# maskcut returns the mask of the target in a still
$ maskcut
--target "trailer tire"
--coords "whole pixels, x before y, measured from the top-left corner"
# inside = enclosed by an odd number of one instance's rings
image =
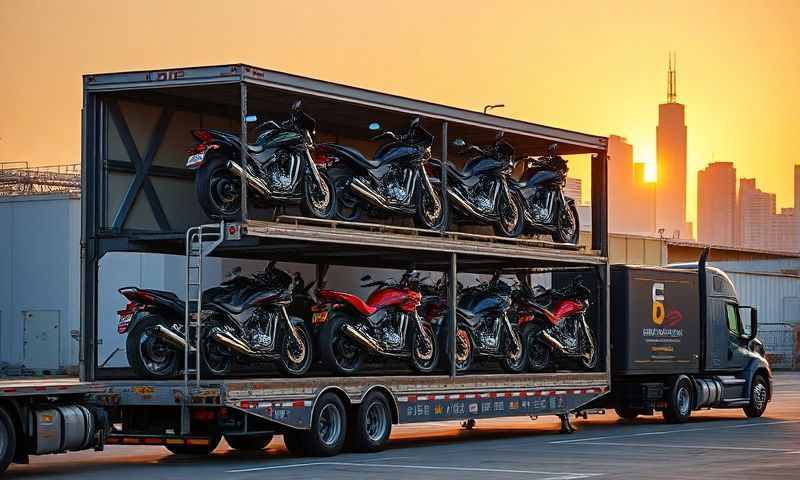
[[[662,413],[665,420],[669,423],[685,423],[691,415],[694,395],[691,382],[688,377],[682,376],[678,378],[670,392],[666,407]]]
[[[273,434],[267,433],[268,434],[244,435],[233,435],[225,437],[226,441],[231,448],[240,451],[249,451],[249,452],[262,450],[267,447],[273,438]]]
[[[209,437],[209,442],[205,445],[164,445],[168,450],[174,454],[179,455],[192,455],[196,456],[203,455],[207,455],[214,451],[219,444],[221,437],[217,434]]]
[[[283,440],[286,447],[290,454],[301,457],[309,455],[305,438],[306,431],[288,430],[283,433]]]
[[[14,458],[17,443],[15,427],[11,418],[4,409],[0,406],[0,475],[7,469]]]
[[[374,391],[367,395],[358,408],[354,424],[353,439],[353,450],[362,453],[377,452],[383,450],[390,436],[392,427],[392,415],[389,401],[383,393]]]
[[[323,394],[318,400],[312,417],[311,430],[303,431],[301,437],[306,445],[307,451],[311,456],[324,457],[333,456],[341,452],[345,443],[347,432],[347,412],[341,400],[336,394],[330,392]]]
[[[750,396],[750,403],[742,409],[748,418],[756,418],[762,416],[767,406],[767,400],[769,393],[767,383],[761,375],[755,375],[751,383]]]

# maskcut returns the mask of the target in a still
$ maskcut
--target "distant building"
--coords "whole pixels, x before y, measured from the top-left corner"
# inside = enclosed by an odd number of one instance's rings
[[[676,102],[674,63],[670,60],[668,98],[667,103],[659,105],[659,119],[656,131],[657,176],[656,195],[656,228],[665,230],[665,236],[672,237],[691,238],[691,232],[686,222],[687,129],[685,122],[685,106]]]
[[[709,244],[733,246],[735,242],[736,194],[736,170],[732,162],[715,162],[710,164],[703,170],[698,171],[697,194],[697,238],[699,242]]]
[[[622,137],[615,135],[610,135],[608,143],[608,177],[609,231],[617,233],[651,233],[655,232],[653,219],[654,211],[654,184],[645,182],[645,164],[633,162],[633,147]]]
[[[796,210],[793,208],[782,208],[780,213],[776,214],[773,219],[774,224],[773,229],[775,235],[771,243],[773,246],[774,250],[787,252],[792,251],[797,251],[796,244],[797,246],[796,230],[797,218],[795,214]]]
[[[742,178],[740,181],[737,208],[737,244],[742,247],[766,250],[776,250],[775,246],[779,243],[776,239],[775,220],[776,198],[774,194],[763,192],[757,188],[755,179]]]

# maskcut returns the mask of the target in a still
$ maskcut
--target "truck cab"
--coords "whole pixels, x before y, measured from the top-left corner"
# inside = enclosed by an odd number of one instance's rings
[[[715,408],[742,408],[749,418],[763,415],[772,393],[772,375],[762,344],[757,338],[758,328],[757,311],[753,306],[740,305],[734,284],[722,270],[706,265],[707,249],[698,263],[670,265],[666,267],[612,266],[611,283],[612,392],[605,401],[605,406],[614,408],[621,417],[629,420],[641,415],[652,415],[659,410],[669,423],[684,423],[695,410]]]

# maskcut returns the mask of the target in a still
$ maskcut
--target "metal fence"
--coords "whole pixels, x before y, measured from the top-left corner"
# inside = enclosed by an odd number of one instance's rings
[[[797,362],[798,352],[797,338],[798,328],[788,323],[765,323],[759,325],[758,337],[762,340],[767,354],[767,358],[772,368],[779,369],[794,369],[798,366]]]

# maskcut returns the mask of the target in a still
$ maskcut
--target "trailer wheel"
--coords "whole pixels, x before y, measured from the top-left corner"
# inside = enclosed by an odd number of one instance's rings
[[[3,408],[0,408],[0,475],[8,468],[15,454],[16,446],[16,434],[13,422],[9,416]]]
[[[617,415],[621,418],[628,421],[633,421],[638,417],[641,412],[640,410],[628,407],[615,407],[614,409]]]
[[[273,434],[267,433],[268,434],[246,435],[236,435],[226,436],[225,439],[229,446],[235,450],[244,451],[256,451],[263,450],[270,443],[273,438]]]
[[[693,400],[693,392],[690,380],[686,377],[680,377],[676,382],[670,392],[670,396],[667,400],[667,406],[662,412],[665,419],[668,423],[685,423],[691,415]]]
[[[288,430],[283,433],[283,440],[290,454],[297,456],[306,456],[309,455],[304,436],[309,432],[293,430]]]
[[[767,406],[768,390],[767,383],[761,375],[755,375],[751,384],[750,401],[749,405],[743,408],[743,409],[748,418],[754,418],[762,416]]]
[[[392,417],[389,402],[384,394],[379,392],[370,392],[359,406],[354,423],[355,430],[353,434],[353,447],[355,451],[364,453],[382,451],[389,439],[392,427]]]
[[[207,455],[214,451],[222,438],[218,435],[213,435],[207,440],[209,440],[207,444],[202,444],[164,445],[168,450],[174,454],[179,455]]]
[[[312,419],[311,430],[302,432],[302,436],[308,452],[312,456],[332,456],[338,454],[344,446],[347,432],[347,415],[343,403],[335,393],[326,393],[319,398]]]

